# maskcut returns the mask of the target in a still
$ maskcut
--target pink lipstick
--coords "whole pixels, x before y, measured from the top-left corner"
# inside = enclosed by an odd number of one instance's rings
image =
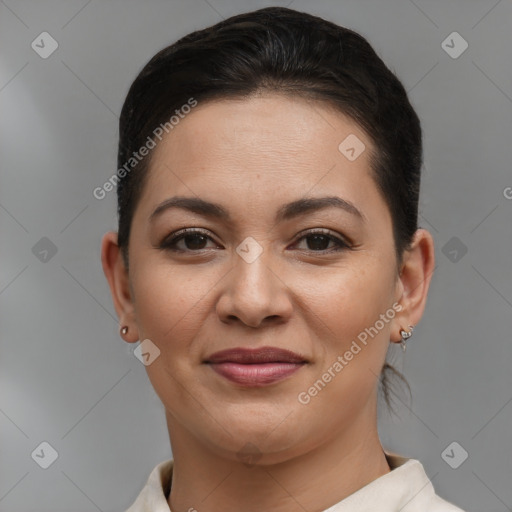
[[[288,350],[271,347],[264,347],[256,349],[240,348],[230,349],[214,353],[204,361],[218,374],[233,382],[246,387],[260,387],[280,381],[291,375],[301,368],[307,361],[304,357]]]

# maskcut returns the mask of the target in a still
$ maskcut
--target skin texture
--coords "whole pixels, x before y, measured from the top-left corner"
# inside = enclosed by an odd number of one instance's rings
[[[103,235],[102,261],[120,323],[130,328],[124,339],[129,343],[150,339],[161,353],[146,369],[153,387],[164,404],[175,464],[169,504],[174,512],[196,508],[199,512],[268,510],[279,511],[322,511],[390,470],[377,433],[377,385],[389,343],[400,341],[400,331],[418,323],[423,313],[434,264],[434,247],[431,235],[424,229],[417,230],[412,249],[404,254],[404,265],[397,270],[390,213],[369,172],[370,140],[354,122],[324,104],[272,94],[256,95],[248,99],[210,102],[196,106],[154,150],[148,180],[134,214],[129,245],[130,271],[124,268],[114,232]],[[215,373],[203,360],[215,352],[231,347],[282,347],[304,355],[308,363],[286,379],[261,388],[244,388]],[[307,405],[299,402],[297,396],[311,387],[364,330],[373,324],[396,303],[403,307]],[[280,223],[274,218],[281,205],[305,197],[337,196],[351,202],[364,214],[365,222],[337,207],[314,211]],[[149,221],[150,214],[163,201],[174,196],[196,197],[222,205],[233,218],[229,222],[174,208]],[[183,228],[201,228],[211,238],[180,240],[176,245],[182,252],[158,248],[167,236]],[[349,161],[337,147],[350,134],[355,134],[367,148],[355,161]],[[254,238],[264,251],[254,262],[248,264],[235,250],[247,236]],[[302,232],[318,228],[349,243],[349,247],[334,253],[337,244],[327,237],[316,242]],[[240,456],[251,442],[257,455],[248,462]]]

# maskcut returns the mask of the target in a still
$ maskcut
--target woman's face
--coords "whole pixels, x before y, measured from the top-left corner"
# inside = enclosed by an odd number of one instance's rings
[[[390,341],[406,325],[398,312],[403,288],[397,273],[390,213],[370,174],[369,157],[371,142],[353,121],[317,102],[270,95],[247,99],[198,104],[155,148],[148,179],[133,217],[129,246],[130,318],[131,341],[149,339],[161,352],[145,369],[166,410],[170,431],[183,428],[201,443],[234,460],[250,446],[270,463],[299,455],[350,429],[374,429],[377,383]],[[284,349],[299,355],[295,362],[267,350],[268,359],[252,365],[243,351],[213,360],[212,354],[231,349],[255,349],[263,347]],[[194,201],[196,208],[176,207],[156,209],[170,199],[179,197]],[[171,243],[171,235],[186,228],[188,235]]]

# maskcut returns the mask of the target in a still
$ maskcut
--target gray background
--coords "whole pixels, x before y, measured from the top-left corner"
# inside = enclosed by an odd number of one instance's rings
[[[404,357],[398,348],[392,356],[411,384],[414,401],[399,406],[400,420],[381,410],[379,427],[384,448],[421,460],[438,493],[470,512],[512,510],[512,386],[510,329],[512,325],[512,169],[512,3],[508,0],[371,0],[258,2],[254,0],[126,1],[117,0],[29,1],[0,1],[0,43],[1,161],[0,214],[2,234],[0,277],[1,352],[0,361],[0,508],[1,512],[120,511],[131,505],[156,463],[171,457],[163,408],[147,378],[144,366],[133,356],[133,348],[119,337],[117,320],[100,261],[100,240],[105,231],[116,228],[115,191],[100,202],[91,193],[116,171],[117,118],[129,86],[142,66],[158,50],[191,31],[202,28],[237,13],[270,5],[284,5],[316,14],[362,33],[403,81],[424,128],[425,156],[420,223],[431,231],[436,242],[437,264],[426,311]],[[30,46],[42,31],[48,31],[60,46],[44,60]],[[470,454],[458,469],[452,469],[440,454],[455,440]],[[49,469],[42,469],[30,455],[45,440],[59,453]],[[453,59],[441,44],[455,30],[470,44],[465,52]],[[447,39],[454,52],[461,49],[460,41]],[[461,458],[461,448],[455,447],[451,460]]]

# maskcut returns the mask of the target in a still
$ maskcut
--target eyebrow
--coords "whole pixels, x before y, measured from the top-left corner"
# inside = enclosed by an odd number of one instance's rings
[[[304,214],[329,208],[339,208],[353,215],[361,221],[365,222],[367,220],[364,214],[353,204],[346,200],[336,196],[327,196],[329,197],[307,198],[302,198],[284,205],[280,207],[276,215],[276,221],[281,222],[293,219]],[[232,218],[227,210],[219,204],[206,201],[196,197],[188,197],[177,196],[168,199],[159,204],[149,217],[149,221],[152,222],[165,211],[174,208],[178,208],[207,217],[211,217],[228,222],[233,222]]]

